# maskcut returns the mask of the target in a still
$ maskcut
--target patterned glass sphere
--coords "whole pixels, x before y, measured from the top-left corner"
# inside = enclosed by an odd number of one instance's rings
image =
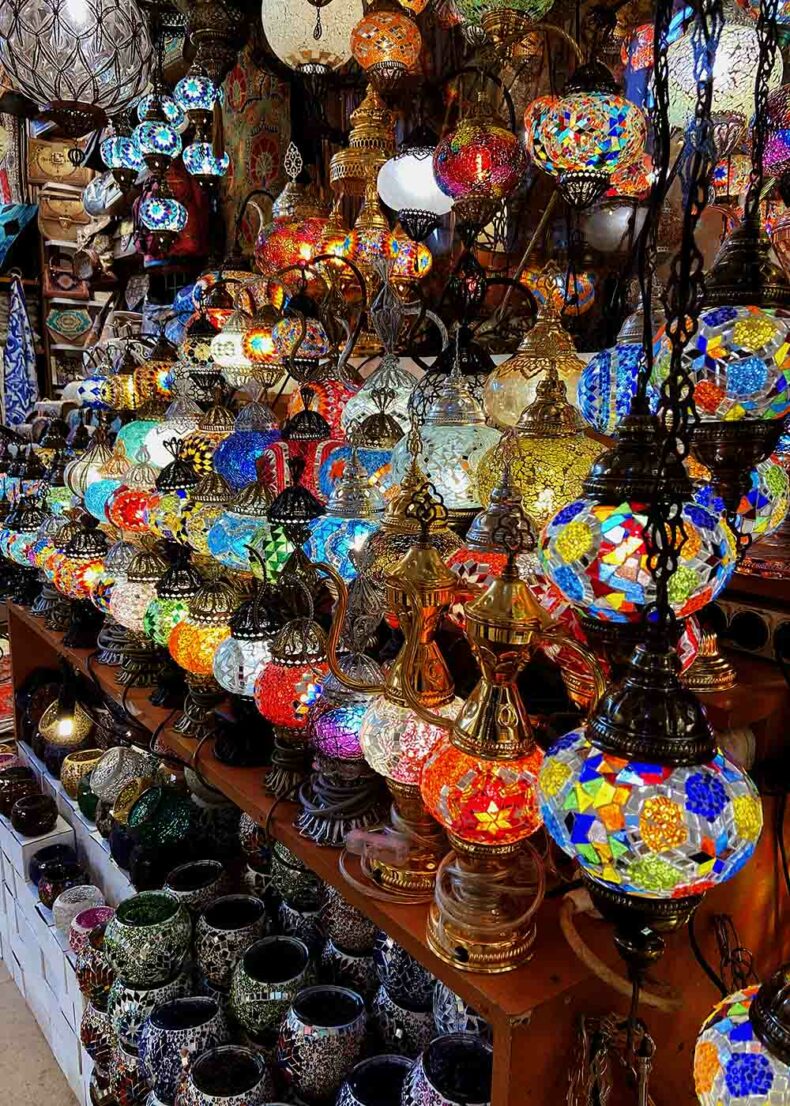
[[[228,154],[223,152],[221,156],[215,156],[212,143],[208,142],[193,142],[183,149],[182,159],[184,166],[190,175],[204,179],[214,179],[224,177],[228,170],[230,160]]]
[[[327,220],[316,215],[303,219],[291,220],[277,219],[262,228],[257,238],[255,246],[255,265],[259,272],[265,276],[273,276],[281,270],[300,265],[307,265],[319,254]]]
[[[412,710],[395,702],[383,694],[373,697],[365,711],[359,731],[359,740],[366,762],[383,777],[405,784],[419,785],[423,765],[436,744],[445,734],[444,730],[418,718]],[[454,718],[463,703],[459,698],[434,709],[448,719]]]
[[[383,63],[393,64],[408,71],[414,69],[419,59],[422,42],[418,24],[402,11],[381,10],[368,12],[357,24],[351,33],[350,44],[353,56],[363,70],[367,71]]]
[[[593,171],[609,175],[640,159],[644,150],[647,132],[645,115],[641,109],[621,95],[602,91],[568,93],[560,97],[542,97],[538,104],[530,104],[525,111],[525,139],[528,153],[539,166],[552,175],[569,174]]]
[[[314,8],[288,8],[262,3],[261,15],[264,33],[271,49],[280,60],[293,69],[308,67],[314,71],[339,68],[350,58],[349,40],[352,30],[364,13],[362,0],[342,0],[335,8],[335,0],[327,5],[321,16],[322,33],[318,36],[314,33],[316,21]]]
[[[192,73],[179,80],[174,89],[174,99],[183,112],[196,111],[211,112],[219,94],[217,87],[214,83],[206,74]]]
[[[186,516],[184,524],[185,539],[189,545],[195,552],[204,556],[210,556],[207,540],[208,534],[213,526],[227,509],[227,503],[204,503],[196,502]]]
[[[209,554],[222,565],[237,571],[251,572],[249,547],[261,543],[270,528],[266,518],[247,515],[225,508],[206,536],[206,542]]]
[[[525,268],[519,279],[533,294],[539,306],[547,307],[555,312],[574,317],[582,316],[590,310],[595,302],[597,275],[592,271],[582,271],[572,272],[559,266],[537,264]]]
[[[597,749],[586,738],[582,727],[564,736],[548,750],[539,778],[542,813],[548,832],[563,851],[578,861],[590,876],[625,893],[652,898],[673,898],[700,894],[734,876],[752,855],[762,827],[762,806],[756,789],[746,773],[719,753],[704,765],[675,767],[621,758]]]
[[[139,211],[139,218],[143,227],[150,231],[166,231],[176,234],[184,230],[188,220],[188,213],[186,207],[176,199],[168,196],[155,195],[146,197],[140,204]]]
[[[143,157],[147,155],[163,156],[172,159],[176,158],[181,153],[182,145],[181,138],[175,127],[170,123],[159,120],[145,120],[135,127],[133,135],[134,141]]]
[[[754,88],[758,65],[759,44],[755,22],[743,12],[742,19],[733,20],[730,9],[719,37],[713,68],[713,90],[710,110],[712,114],[733,113],[750,120],[754,112]],[[697,79],[695,68],[693,33],[689,31],[668,46],[667,61],[669,73],[669,121],[671,126],[684,130],[694,118],[697,98]],[[769,93],[781,84],[783,66],[779,57],[768,77]],[[733,14],[739,10],[732,4]]]
[[[638,377],[645,363],[642,343],[619,340],[613,347],[599,351],[592,356],[580,375],[577,391],[577,406],[586,421],[600,433],[611,436],[620,422],[630,411],[637,385]],[[648,390],[648,400],[654,410],[658,397],[651,385]]]
[[[353,760],[360,759],[362,755],[359,739],[359,732],[367,705],[367,701],[358,701],[335,706],[323,711],[313,722],[313,745],[317,751],[329,757]]]
[[[711,178],[711,185],[715,201],[730,199],[737,199],[746,189],[749,183],[751,168],[751,156],[744,154],[734,153],[729,156],[718,161],[715,166]]]
[[[536,746],[524,757],[498,760],[472,756],[456,747],[446,735],[436,744],[423,765],[420,782],[421,794],[427,809],[442,826],[463,840],[472,844],[502,845],[513,844],[530,836],[541,824],[536,782],[543,758],[543,752]]]
[[[331,345],[323,325],[318,319],[310,317],[302,319],[287,317],[277,321],[272,331],[272,339],[275,355],[281,360],[285,361],[292,356],[301,359],[310,359],[319,360],[328,355]]]
[[[159,468],[163,468],[173,461],[173,454],[166,443],[177,442],[184,439],[196,430],[199,414],[195,415],[181,415],[173,417],[166,417],[162,421],[155,424],[145,437],[145,444],[151,463]]]
[[[264,432],[252,430],[235,431],[218,446],[213,457],[213,470],[220,474],[232,488],[238,490],[255,480],[257,475],[256,461],[271,444],[281,437],[278,429]]]
[[[790,169],[790,85],[783,85],[769,94],[765,109],[768,130],[763,158],[763,168],[766,173],[778,176]]]
[[[105,506],[105,518],[118,529],[132,533],[146,533],[148,529],[148,513],[158,504],[159,496],[155,491],[121,485],[108,496]]]
[[[197,430],[185,436],[180,458],[192,468],[197,476],[204,476],[213,470],[213,456],[219,440],[210,438],[201,431]]]
[[[168,648],[171,656],[176,663],[187,672],[196,676],[209,676],[213,674],[213,664],[216,648],[231,634],[229,625],[212,625],[196,624],[188,617],[177,623],[171,632],[168,642]]]
[[[774,533],[784,521],[790,507],[790,479],[782,466],[767,458],[751,471],[749,490],[742,495],[736,511],[736,523],[739,534],[750,536],[753,542]],[[725,510],[724,503],[709,484],[696,491],[694,498],[704,508],[721,513]]]
[[[83,500],[84,506],[92,516],[100,521],[105,521],[106,517],[105,510],[106,503],[113,492],[122,485],[119,479],[103,478],[87,486]]]
[[[769,1051],[756,1035],[750,1021],[751,1005],[759,990],[759,985],[752,985],[727,997],[717,1005],[702,1026],[696,1043],[694,1057],[694,1080],[696,1094],[701,1106],[765,1106],[771,1103],[782,1103],[790,1100],[790,1071],[787,1065]]]
[[[340,518],[329,514],[311,521],[310,526],[311,534],[309,539],[305,542],[304,549],[312,562],[327,562],[335,568],[347,582],[357,576],[357,569],[351,558],[351,554],[359,552],[370,534],[378,529],[379,523],[370,519],[352,518]]]
[[[140,460],[139,450],[146,442],[147,436],[152,429],[160,425],[158,421],[149,419],[139,419],[128,423],[118,432],[115,444],[115,453],[132,463]]]
[[[116,584],[113,589],[109,604],[111,616],[119,623],[127,629],[140,634],[145,633],[143,621],[147,608],[156,595],[156,581],[146,582],[124,580]]]
[[[722,306],[703,311],[700,316],[698,329],[683,352],[684,367],[694,382],[694,401],[702,421],[734,421],[746,419],[771,419],[784,417],[790,410],[790,314],[781,310],[762,309],[755,306]],[[668,373],[672,351],[662,328],[656,334],[653,382],[658,389]]]
[[[589,473],[590,466],[601,452],[601,444],[583,432],[562,437],[544,438],[528,436],[516,438],[511,460],[511,475],[514,483],[521,494],[524,509],[537,527],[542,527],[563,507],[575,497],[582,495],[583,483]],[[503,450],[494,445],[480,460],[477,470],[477,482],[482,504],[487,505],[492,491],[500,481],[504,465]]]
[[[100,147],[100,155],[106,167],[111,170],[116,169],[126,169],[136,171],[141,170],[145,164],[139,148],[133,138],[125,135],[114,135],[102,140]]]
[[[166,94],[158,94],[155,102],[153,94],[148,94],[140,99],[136,107],[137,120],[142,123],[145,119],[150,109],[156,106],[160,107],[168,123],[180,131],[186,127],[187,122],[183,111],[174,97]]]
[[[391,460],[392,454],[391,449],[370,449],[359,447],[357,451],[358,461],[370,484],[383,493],[392,486]],[[320,462],[316,481],[319,496],[324,500],[328,500],[338,480],[343,476],[352,448],[349,444],[341,444],[331,449]]]
[[[153,498],[145,513],[145,521],[150,532],[158,538],[169,541],[180,542],[184,540],[186,519],[193,506],[189,493],[186,489],[178,488]]]
[[[477,479],[478,468],[484,455],[499,443],[500,431],[483,424],[474,424],[466,426],[427,424],[422,429],[419,463],[449,510],[472,510],[480,508],[481,502]],[[411,457],[405,437],[396,446],[392,454],[392,482],[400,483],[405,473]]]
[[[396,230],[392,236],[390,246],[390,254],[393,260],[392,269],[392,280],[396,282],[403,281],[419,281],[429,274],[433,266],[433,256],[429,248],[424,244],[413,241],[401,232]]]
[[[171,632],[177,624],[185,619],[188,613],[188,602],[181,598],[162,598],[156,595],[149,604],[143,618],[143,629],[147,636],[153,640],[156,645],[167,648]]]
[[[103,570],[103,557],[95,557],[88,560],[72,560],[68,558],[64,558],[55,574],[54,582],[59,591],[72,600],[88,600],[95,585],[100,578]]]
[[[386,225],[382,227],[376,226],[356,226],[348,232],[339,251],[339,255],[353,262],[363,269],[372,271],[375,264],[380,260],[390,258],[393,254],[393,235]]]
[[[341,381],[333,378],[322,380],[309,384],[312,397],[310,401],[310,409],[321,415],[329,425],[333,438],[345,439],[343,415],[347,402],[357,393]],[[300,389],[295,389],[291,394],[288,405],[288,419],[304,409],[304,401]]]
[[[645,506],[638,504],[603,505],[588,499],[580,499],[561,510],[546,526],[541,536],[540,559],[544,571],[570,602],[583,609],[585,614],[606,622],[633,622],[641,620],[645,607],[655,600],[655,584],[648,566],[648,553],[643,531],[647,519]],[[736,562],[735,540],[724,516],[690,501],[683,506],[683,521],[687,536],[680,549],[678,566],[669,583],[669,599],[676,616],[685,618],[716,598],[732,576]]]
[[[439,142],[433,154],[434,175],[439,188],[455,201],[477,198],[483,198],[496,202],[508,196],[522,180],[526,170],[526,163],[518,139],[511,131],[492,122],[471,118],[460,122],[459,126]]]
[[[263,666],[271,657],[271,648],[269,640],[241,640],[231,636],[222,641],[215,652],[213,672],[215,680],[226,692],[253,699],[256,680]]]
[[[288,665],[269,660],[259,672],[254,685],[254,697],[256,706],[261,715],[274,725],[295,730],[304,730],[308,727],[310,710],[321,694],[323,681],[329,671],[326,661],[313,661],[300,665]]]
[[[30,567],[28,556],[30,550],[37,539],[37,531],[11,533],[9,536],[7,558],[16,564],[26,568]]]

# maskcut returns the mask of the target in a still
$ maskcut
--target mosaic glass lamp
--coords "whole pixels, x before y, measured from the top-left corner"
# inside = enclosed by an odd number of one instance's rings
[[[701,1106],[755,1106],[775,1100],[780,1102],[790,1094],[790,1053],[787,1011],[788,969],[786,964],[761,985],[751,985],[728,996],[718,1003],[700,1029],[694,1052],[694,1079],[696,1095]]]
[[[481,228],[489,221],[501,201],[514,191],[526,173],[526,162],[518,140],[515,135],[500,123],[480,94],[481,98],[456,128],[442,139],[434,151],[433,160],[434,175],[440,190],[453,200],[453,206],[460,223]]]
[[[782,85],[769,94],[765,109],[768,131],[763,159],[763,167],[765,172],[779,178],[790,170],[790,86]]]
[[[201,181],[210,181],[220,179],[226,175],[230,162],[229,156],[226,152],[216,155],[212,142],[204,141],[194,141],[184,148],[182,155],[183,164],[189,174]]]
[[[146,166],[141,153],[131,134],[117,130],[102,140],[100,147],[100,155],[105,166],[112,172],[115,179],[122,191],[128,189],[136,180],[139,172]]]
[[[154,596],[149,603],[143,617],[143,630],[157,646],[167,649],[172,629],[187,616],[189,600],[196,594],[204,582],[200,573],[183,554],[178,555],[174,564],[167,569],[156,583]]]
[[[539,306],[569,317],[578,318],[591,310],[595,302],[597,283],[597,275],[594,268],[578,268],[572,272],[570,265],[566,263],[562,266],[552,259],[544,265],[527,265],[519,278],[519,282],[529,289]],[[585,257],[583,264],[588,265]]]
[[[368,11],[352,30],[350,41],[352,55],[371,82],[379,91],[386,92],[393,90],[409,72],[416,68],[422,46],[422,40],[418,25],[412,17],[402,10],[379,7]]]
[[[748,490],[743,493],[737,506],[734,521],[738,534],[755,542],[774,533],[783,523],[790,507],[790,481],[784,468],[770,458],[759,463],[751,472]],[[694,500],[706,509],[723,513],[726,506],[711,484],[706,483],[695,492]]]
[[[257,460],[272,443],[280,439],[280,431],[273,413],[269,407],[259,402],[253,402],[244,407],[236,417],[233,433],[223,440],[214,452],[213,461],[214,470],[222,476],[234,490],[238,490],[257,479]]]
[[[485,380],[483,387],[483,401],[486,414],[491,421],[502,428],[515,426],[525,409],[536,397],[538,384],[546,370],[553,368],[572,392],[584,368],[584,363],[576,352],[571,336],[563,325],[558,313],[550,306],[540,308],[534,325],[523,338],[516,353],[496,367]]]
[[[483,503],[487,502],[493,488],[500,480],[505,463],[509,459],[513,481],[522,497],[524,509],[539,528],[546,524],[557,510],[581,492],[591,464],[601,452],[601,444],[587,435],[578,412],[567,402],[565,386],[552,364],[537,384],[537,398],[524,410],[515,428],[483,455],[478,464],[477,477],[478,489]]]
[[[221,95],[220,91],[204,69],[199,66],[193,65],[188,73],[176,84],[173,94],[174,99],[179,108],[194,122],[203,122],[213,111],[215,102]]]
[[[401,426],[401,432],[409,425],[408,410],[409,399],[417,381],[410,371],[400,366],[398,356],[386,354],[357,392],[347,398],[340,414],[340,428],[346,434],[354,424],[362,424],[366,418],[381,412],[383,399],[386,412]]]
[[[154,424],[145,435],[144,444],[152,464],[161,469],[170,464],[173,459],[172,445],[182,440],[196,430],[202,413],[195,401],[185,397],[178,397],[168,407],[162,420]]]
[[[324,515],[310,522],[310,537],[303,548],[312,561],[330,563],[347,582],[356,575],[357,569],[353,555],[358,553],[369,536],[378,528],[384,509],[384,500],[371,484],[359,461],[356,448],[352,448],[342,476],[334,486]]]
[[[232,412],[216,399],[199,419],[195,430],[185,436],[180,444],[180,455],[184,462],[192,467],[199,478],[213,469],[213,458],[217,448],[234,432],[235,422]]]
[[[529,155],[544,171],[557,178],[559,188],[569,203],[578,208],[586,207],[600,197],[609,185],[612,174],[640,160],[643,154],[647,135],[646,119],[642,110],[623,96],[610,71],[598,61],[580,66],[569,80],[561,97],[544,97],[528,106],[525,113],[525,138]]]
[[[105,518],[123,534],[146,533],[148,529],[147,512],[153,508],[154,501],[158,499],[155,483],[159,470],[149,462],[147,452],[144,445],[140,451],[140,459],[127,469],[120,484],[108,497],[105,503]]]
[[[116,437],[114,450],[120,456],[124,456],[129,464],[139,461],[141,449],[145,446],[147,450],[146,440],[150,431],[160,424],[161,419],[147,418],[138,418],[124,425],[119,431]],[[150,450],[148,454],[150,461],[151,457]]]
[[[174,458],[171,463],[161,470],[156,479],[157,496],[145,513],[146,520],[150,533],[161,540],[183,543],[186,519],[192,507],[190,493],[199,480],[191,466],[186,463],[181,456],[181,442],[174,445]]]
[[[624,416],[629,413],[636,391],[638,378],[645,365],[644,346],[644,315],[641,304],[626,318],[620,330],[615,346],[595,353],[581,372],[577,392],[577,405],[588,424],[600,433],[611,436]],[[663,309],[656,288],[651,311],[651,318],[657,329],[663,324]],[[651,386],[647,394],[652,408],[658,400],[655,392]]]
[[[144,118],[134,129],[133,139],[146,165],[152,172],[165,174],[172,160],[181,154],[182,144],[181,137],[176,126],[170,122],[159,94],[149,96],[147,108]]]
[[[262,5],[262,23],[266,40],[276,56],[289,67],[310,74],[320,74],[342,67],[351,57],[350,38],[353,29],[365,13],[361,0],[343,0],[336,6],[331,6],[327,5],[325,10],[315,9],[311,6],[288,11],[266,3]]]
[[[307,728],[310,709],[320,694],[323,679],[328,670],[326,659],[326,638],[319,625],[309,618],[299,618],[287,623],[275,636],[271,644],[271,658],[258,673],[254,688],[255,703],[260,713],[278,729],[290,731],[303,731]]]
[[[238,307],[231,314],[221,330],[217,332],[211,341],[211,353],[214,364],[220,369],[226,382],[233,388],[243,387],[253,376],[253,367],[251,361],[244,351],[244,336],[251,322],[251,316]]]
[[[718,39],[713,70],[713,90],[710,110],[712,114],[733,113],[748,121],[755,111],[753,89],[758,67],[759,45],[756,23],[749,13],[732,0],[723,5],[724,24]],[[695,73],[694,44],[690,30],[669,45],[667,52],[667,62],[669,74],[669,123],[684,131],[694,117],[697,97],[697,79]],[[775,64],[768,77],[769,93],[782,83],[782,64]]]
[[[440,220],[452,210],[453,200],[437,185],[433,170],[433,157],[439,136],[425,128],[419,128],[410,134],[396,154],[382,165],[378,173],[377,186],[379,197],[397,216],[399,222],[411,239],[422,243],[438,225]]]
[[[64,470],[63,478],[66,485],[74,496],[82,499],[88,486],[100,478],[100,474],[103,467],[109,461],[113,451],[109,443],[104,425],[100,424],[85,451],[67,464]]]
[[[188,213],[185,206],[171,194],[166,179],[156,184],[156,192],[152,192],[141,201],[138,213],[140,225],[147,231],[152,242],[163,252],[170,247],[176,238],[186,227],[188,220]]]
[[[120,654],[120,670],[117,676],[118,682],[125,686],[153,686],[157,682],[161,665],[157,650],[145,632],[144,619],[149,604],[156,597],[156,584],[168,567],[167,561],[147,543],[130,560],[124,577],[116,579],[111,588],[109,601],[110,615],[115,622],[127,631],[119,650]]]
[[[457,365],[446,379],[443,389],[423,420],[418,460],[428,479],[442,498],[452,521],[470,520],[481,507],[477,478],[478,467],[484,454],[499,442],[500,432],[486,424],[482,408],[472,395]],[[410,460],[409,445],[405,438],[393,449],[392,462],[393,480],[397,482],[403,479]]]
[[[201,478],[190,493],[190,509],[185,518],[184,527],[185,540],[195,553],[205,557],[210,556],[207,541],[208,534],[214,524],[225,512],[233,496],[233,491],[224,479],[216,473],[212,472]]]
[[[227,568],[242,572],[251,572],[250,546],[260,544],[269,528],[267,514],[270,504],[269,494],[263,485],[254,480],[237,493],[207,532],[206,541],[209,553],[214,559]]]
[[[264,589],[260,589],[240,606],[230,619],[230,636],[220,643],[215,653],[213,669],[217,684],[230,694],[241,697],[252,702],[257,678],[263,667],[271,658],[272,640],[278,629],[271,609],[266,602],[266,593]]]

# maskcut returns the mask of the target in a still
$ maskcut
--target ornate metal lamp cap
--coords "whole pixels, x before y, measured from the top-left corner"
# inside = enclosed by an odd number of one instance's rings
[[[201,433],[212,434],[229,434],[234,430],[235,418],[232,412],[217,399],[207,410],[198,423],[198,429]]]
[[[127,580],[132,583],[158,581],[169,568],[167,560],[151,545],[147,544],[136,553],[129,563],[127,571]]]
[[[774,972],[761,986],[752,1002],[749,1017],[756,1035],[769,1051],[786,1065],[790,1065],[790,964],[785,964]]]
[[[343,474],[335,484],[328,500],[326,514],[336,518],[375,519],[383,514],[385,506],[382,496],[371,483],[360,462],[356,446],[353,446]]]
[[[147,360],[152,361],[175,362],[177,358],[177,353],[175,345],[167,339],[164,332],[160,332],[153,346],[148,354]]]
[[[226,580],[220,578],[204,583],[189,602],[189,617],[195,623],[203,625],[222,625],[228,621],[239,604],[239,595],[235,588]]]
[[[322,661],[326,656],[327,639],[323,630],[312,618],[300,617],[290,621],[278,631],[272,643],[272,659],[277,663],[288,666],[299,666]]]
[[[628,664],[625,678],[608,691],[587,723],[587,737],[594,746],[621,757],[671,765],[694,765],[709,761],[716,752],[715,736],[698,697],[684,687],[679,679],[680,661],[674,649],[652,646],[649,642],[637,646]]]
[[[467,426],[471,424],[485,424],[485,416],[482,406],[475,398],[461,372],[460,360],[457,356],[452,370],[442,384],[438,394],[430,406],[423,420],[424,424]]]
[[[678,457],[673,452],[666,460],[662,471],[656,434],[658,424],[654,416],[647,414],[636,414],[632,412],[620,422],[615,445],[601,454],[593,464],[583,486],[585,494],[602,503],[620,504],[625,500],[649,504],[659,493],[679,499],[690,499],[691,485],[687,471]],[[663,474],[660,484],[656,481],[659,471]]]
[[[581,417],[568,401],[566,385],[560,378],[555,365],[551,364],[547,369],[543,378],[538,382],[536,390],[536,399],[523,410],[516,426],[518,434],[541,438],[556,438],[576,434],[582,431],[583,425]]]
[[[389,388],[373,389],[371,394],[373,401],[379,409],[363,419],[353,429],[353,439],[358,445],[391,450],[403,436],[404,431],[400,424],[386,409],[396,396],[394,390]]]
[[[154,488],[160,470],[151,464],[147,448],[143,444],[137,452],[138,460],[128,467],[123,475],[123,483],[129,487],[143,490]]]
[[[240,605],[230,618],[231,635],[234,639],[244,641],[262,641],[270,639],[279,628],[281,623],[277,618],[271,605],[262,601],[267,592],[265,586]]]
[[[270,497],[267,489],[255,480],[243,487],[231,501],[229,510],[242,515],[264,519],[268,517],[268,513],[271,503]]]
[[[499,480],[492,490],[488,505],[473,520],[464,540],[464,545],[471,549],[485,552],[504,551],[500,541],[500,536],[503,519],[515,518],[522,552],[530,552],[536,548],[537,537],[534,525],[523,508],[520,493],[512,478],[511,467],[507,454],[508,442],[504,446],[506,460]]]
[[[29,446],[22,457],[19,475],[26,479],[43,479],[46,473],[44,466],[38,456],[34,451],[32,446]]]
[[[194,502],[217,504],[229,503],[233,496],[232,488],[221,475],[213,471],[204,476],[195,486],[192,495]]]
[[[325,508],[315,496],[299,482],[304,469],[304,461],[300,458],[293,458],[289,461],[292,482],[273,500],[267,512],[267,517],[270,523],[285,526],[297,526],[304,525],[325,513]]]
[[[303,403],[303,409],[297,412],[292,418],[288,419],[282,429],[282,437],[287,441],[321,441],[330,438],[332,433],[328,422],[319,412],[312,409],[311,405],[315,396],[314,390],[305,385],[300,391]]]
[[[174,454],[174,460],[167,465],[161,470],[156,478],[155,485],[158,490],[164,492],[193,488],[197,485],[199,478],[190,464],[180,457],[181,441],[175,439],[163,444]]]
[[[635,308],[625,319],[618,334],[617,342],[644,343],[644,311],[641,297],[638,297]],[[654,276],[651,291],[651,322],[654,331],[665,322],[665,313],[662,299],[660,282]]]
[[[188,599],[194,596],[204,584],[204,578],[186,556],[181,556],[162,576],[156,586],[157,596],[162,599]]]
[[[776,258],[767,234],[756,219],[746,218],[743,223],[730,233],[720,248],[705,280],[705,306],[744,306],[753,305],[770,308],[790,306],[790,281]]]
[[[619,92],[621,88],[608,67],[599,61],[592,61],[578,66],[567,82],[564,90],[566,94],[575,93],[605,92],[614,94]]]
[[[22,533],[36,531],[46,517],[44,510],[32,496],[22,496],[12,508],[6,519],[6,528]]]
[[[64,549],[64,555],[82,560],[88,560],[103,556],[108,550],[108,541],[106,535],[100,530],[96,528],[98,524],[95,519],[84,517],[80,520],[80,527],[69,540]]]

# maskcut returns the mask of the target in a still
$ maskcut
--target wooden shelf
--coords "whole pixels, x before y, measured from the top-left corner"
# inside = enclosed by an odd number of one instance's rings
[[[548,898],[538,913],[536,940],[530,962],[513,972],[491,976],[462,972],[438,959],[425,943],[426,906],[407,906],[371,898],[347,883],[338,867],[338,850],[319,847],[301,837],[292,823],[296,805],[278,802],[268,825],[274,837],[285,844],[320,877],[335,887],[430,970],[486,1017],[494,1030],[494,1082],[492,1106],[541,1106],[565,1099],[576,1024],[580,1013],[625,1012],[627,1002],[601,983],[574,955],[559,929],[560,898]],[[790,932],[780,902],[776,843],[766,831],[755,858],[732,882],[710,893],[697,913],[696,936],[710,963],[719,964],[713,937],[712,917],[717,911],[732,914],[742,943],[755,953],[755,968],[762,975],[790,956]],[[642,1008],[658,1046],[651,1093],[657,1106],[694,1106],[691,1055],[697,1029],[719,996],[692,957],[685,933],[674,935],[657,975],[683,993],[683,1008],[670,1017]],[[42,621],[19,607],[8,605],[14,685],[18,686],[35,667],[54,663],[58,656],[66,657],[75,669],[94,679],[110,697],[123,702],[131,715],[150,731],[159,730],[159,741],[183,759],[192,760],[197,743],[172,731],[173,712],[151,706],[146,689],[123,690],[116,681],[115,670],[94,663],[92,651],[65,648],[60,634],[45,630]],[[263,769],[230,768],[214,760],[209,741],[201,748],[199,767],[204,778],[261,824],[268,819],[275,801],[263,790]],[[618,969],[608,927],[585,917],[579,921],[579,930],[598,956]],[[712,697],[712,709],[726,715],[733,707],[724,697]],[[633,1101],[614,1094],[609,1106]],[[771,809],[766,810],[766,825],[771,825]]]

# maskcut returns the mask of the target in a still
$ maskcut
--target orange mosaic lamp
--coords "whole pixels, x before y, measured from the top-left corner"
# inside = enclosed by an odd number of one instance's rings
[[[369,11],[355,26],[351,35],[351,50],[355,59],[377,89],[384,92],[392,91],[410,71],[414,70],[418,62],[422,44],[419,28],[413,18],[402,9]]]

